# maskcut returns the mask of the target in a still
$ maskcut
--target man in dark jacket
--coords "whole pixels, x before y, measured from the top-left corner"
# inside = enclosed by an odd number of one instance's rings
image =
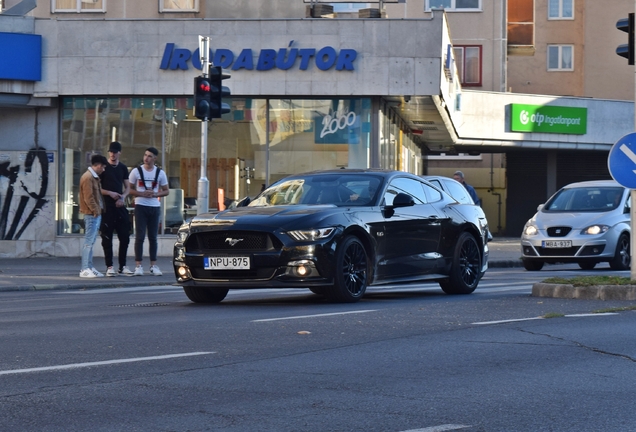
[[[108,162],[104,171],[100,176],[105,206],[105,212],[102,217],[101,228],[102,245],[107,269],[106,276],[114,276],[120,274],[132,277],[133,273],[126,265],[127,251],[130,239],[130,223],[129,214],[125,204],[126,198],[130,193],[129,174],[127,166],[120,161],[122,147],[120,143],[115,141],[110,144]],[[116,231],[119,242],[118,261],[118,272],[113,267],[113,235]]]
[[[456,171],[453,176],[454,179],[462,184],[466,189],[476,205],[480,206],[481,204],[480,200],[477,195],[475,189],[470,185],[466,183],[464,179],[464,175],[462,171]]]

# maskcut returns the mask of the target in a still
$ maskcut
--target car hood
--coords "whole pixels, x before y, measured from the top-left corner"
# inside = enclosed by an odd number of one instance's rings
[[[545,229],[556,226],[567,226],[576,229],[582,229],[595,224],[613,225],[618,221],[614,219],[617,212],[611,211],[610,212],[592,213],[562,212],[549,213],[547,212],[538,212],[531,221],[536,225],[538,229]]]
[[[344,213],[342,209],[334,205],[294,205],[292,206],[273,206],[241,207],[216,213],[210,213],[197,216],[191,220],[191,228],[221,226],[245,229],[282,228],[291,222],[296,227],[304,225],[315,225],[332,215]]]

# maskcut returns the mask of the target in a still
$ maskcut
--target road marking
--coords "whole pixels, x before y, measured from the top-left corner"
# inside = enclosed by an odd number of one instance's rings
[[[471,323],[474,325],[480,325],[497,324],[515,322],[520,322],[525,321],[545,319],[544,317],[534,317],[532,318],[513,319],[505,320],[493,321],[483,322],[479,322]],[[620,315],[617,313],[607,312],[609,313],[593,313],[573,314],[563,315],[563,317],[582,317],[601,316],[616,315]]]
[[[250,322],[266,322],[270,321],[289,320],[297,319],[310,318],[341,315],[351,314],[355,314],[373,312],[378,310],[362,310],[360,311],[352,311],[333,313],[320,314],[310,315],[297,316],[287,317],[275,318],[265,319],[253,320]]]
[[[479,325],[498,324],[502,323],[519,322],[533,320],[535,320],[546,319],[542,317],[535,317],[533,318],[514,319],[504,320],[494,321],[480,322],[471,323],[474,325]]]
[[[216,352],[193,352],[189,353],[185,353],[157,356],[110,360],[106,361],[79,363],[35,368],[10,370],[0,371],[0,375],[20,374],[27,373],[46,371],[60,370],[80,368],[106,365],[126,363],[159,360],[184,357],[196,356],[212,354]]]
[[[401,432],[442,432],[446,431],[462,429],[470,427],[471,426],[467,425],[445,424],[447,425],[442,425],[424,428],[404,431]]]
[[[175,290],[181,291],[182,289],[173,285],[167,285],[163,286],[148,286],[126,287],[118,287],[95,289],[80,290],[76,290],[54,291],[53,293],[57,295],[86,295],[108,293],[117,293],[128,292],[141,291],[162,290],[162,292],[169,292]]]

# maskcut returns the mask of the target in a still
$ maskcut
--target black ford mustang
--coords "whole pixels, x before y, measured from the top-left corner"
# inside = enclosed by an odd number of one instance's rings
[[[190,300],[205,303],[221,302],[230,289],[304,287],[335,302],[354,302],[360,299],[369,285],[405,283],[419,281],[438,281],[443,291],[449,294],[468,294],[474,291],[487,268],[489,231],[484,215],[477,207],[460,203],[419,177],[399,171],[342,169],[294,175],[274,183],[247,205],[220,212],[196,216],[181,226],[174,248],[174,267],[176,278]]]

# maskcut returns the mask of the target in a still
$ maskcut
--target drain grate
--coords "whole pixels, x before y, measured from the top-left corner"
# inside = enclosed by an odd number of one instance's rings
[[[156,303],[150,302],[152,303],[139,303],[129,304],[115,305],[111,305],[111,307],[149,307],[168,306],[172,304],[168,303]]]

